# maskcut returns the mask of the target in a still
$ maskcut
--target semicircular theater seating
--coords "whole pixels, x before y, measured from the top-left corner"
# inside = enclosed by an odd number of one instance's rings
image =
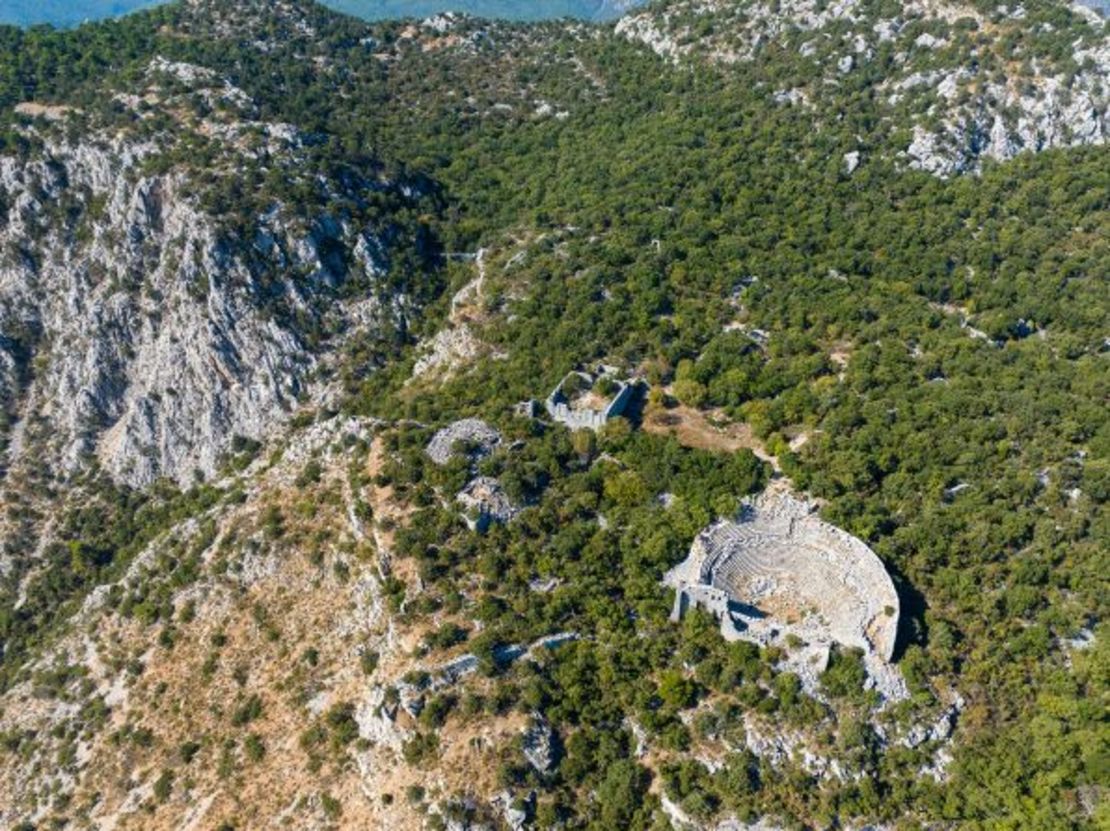
[[[700,533],[691,551],[691,558],[682,575],[724,591],[731,600],[773,615],[789,607],[793,620],[805,619],[807,631],[826,630],[830,640],[872,652],[888,662],[893,655],[899,608],[896,590],[880,559],[865,543],[818,518],[811,504],[782,493],[766,494],[747,504],[738,522],[719,522]]]

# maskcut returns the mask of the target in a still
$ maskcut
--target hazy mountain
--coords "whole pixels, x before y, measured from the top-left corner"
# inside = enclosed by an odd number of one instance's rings
[[[475,16],[516,20],[538,20],[571,17],[590,20],[610,19],[643,0],[327,0],[325,5],[368,20],[408,17],[422,17],[445,11],[464,12]],[[0,22],[21,25],[48,23],[58,26],[69,26],[85,21],[112,17],[156,5],[165,0],[44,0],[38,3],[27,0],[0,0]]]

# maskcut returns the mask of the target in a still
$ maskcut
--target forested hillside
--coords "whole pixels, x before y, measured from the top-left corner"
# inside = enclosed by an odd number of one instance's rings
[[[1110,184],[1104,23],[1061,4],[1033,1],[1005,15],[989,4],[660,2],[618,24],[506,24],[463,18],[366,24],[308,3],[198,0],[64,33],[0,29],[0,295],[5,465],[0,569],[0,819],[15,827],[350,827],[1096,829],[1109,823],[1107,758],[1110,435]],[[769,485],[810,495],[826,520],[869,544],[894,580],[902,610],[895,662],[909,695],[883,701],[853,650],[837,650],[815,688],[785,666],[793,648],[725,641],[708,613],[668,621],[674,594],[659,582],[705,527]],[[568,372],[601,364],[638,383],[635,405],[600,431],[571,432],[522,402],[543,399]],[[84,390],[79,334],[113,342],[113,373],[92,415],[58,390]],[[456,495],[480,479],[509,507],[487,529]],[[425,451],[438,430],[462,418],[488,424],[441,461]],[[141,359],[150,332],[195,358],[180,374]],[[146,449],[110,439],[133,433],[136,407],[159,439]],[[200,348],[220,325],[246,334],[231,350]],[[122,330],[103,310],[137,309]],[[57,452],[65,430],[86,452]]]

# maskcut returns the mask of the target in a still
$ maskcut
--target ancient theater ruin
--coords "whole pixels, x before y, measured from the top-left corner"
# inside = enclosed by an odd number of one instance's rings
[[[899,616],[899,598],[881,560],[865,543],[817,517],[814,504],[777,490],[746,501],[736,521],[719,520],[697,536],[687,559],[666,574],[663,581],[677,592],[672,619],[679,621],[691,606],[701,606],[719,618],[724,638],[782,647],[787,656],[780,668],[797,673],[808,692],[817,693],[819,676],[827,667],[833,643],[862,649],[870,686],[886,700],[903,698],[907,693],[899,671],[891,665]]]

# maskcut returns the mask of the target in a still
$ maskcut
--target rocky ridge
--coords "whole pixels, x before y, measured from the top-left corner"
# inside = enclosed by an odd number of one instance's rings
[[[978,171],[986,160],[1005,161],[1023,152],[1105,143],[1110,127],[1110,44],[1103,19],[1086,8],[1039,3],[1004,6],[985,13],[978,5],[919,0],[901,6],[896,16],[860,0],[842,0],[829,4],[798,0],[774,4],[717,0],[683,0],[627,16],[616,24],[616,34],[643,44],[672,63],[706,62],[724,67],[751,65],[767,54],[794,65],[787,84],[766,87],[768,98],[781,105],[804,107],[816,119],[836,117],[821,110],[822,90],[831,87],[858,88],[876,94],[875,108],[904,165],[942,177]]]
[[[211,115],[180,115],[176,130],[140,137],[135,130],[103,128],[71,141],[57,127],[36,121],[27,131],[40,145],[31,158],[0,156],[0,331],[0,397],[11,420],[7,466],[17,468],[30,458],[71,473],[92,457],[119,481],[143,486],[164,475],[183,485],[214,473],[234,436],[263,439],[302,402],[323,400],[329,352],[354,333],[399,326],[416,311],[416,299],[386,282],[391,247],[415,244],[388,221],[369,222],[357,215],[359,202],[380,193],[404,201],[403,188],[367,170],[313,182],[315,205],[292,207],[279,194],[244,217],[230,216],[209,198],[181,154],[190,143],[205,142],[211,171],[258,163],[292,170],[304,162],[309,138],[290,125],[257,121],[254,103],[242,91],[209,69],[156,58],[150,65],[146,92],[116,98],[145,120],[186,107],[204,113],[215,102],[225,107]],[[325,207],[330,203],[355,205],[354,211]]]

